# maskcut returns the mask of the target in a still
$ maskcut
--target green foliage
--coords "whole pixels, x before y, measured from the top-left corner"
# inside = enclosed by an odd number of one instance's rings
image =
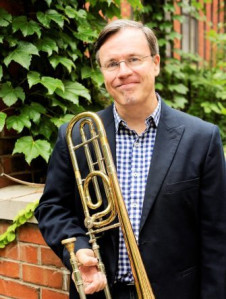
[[[39,201],[37,201],[27,205],[24,210],[21,210],[18,214],[13,220],[13,222],[1,236],[0,234],[0,248],[5,248],[5,246],[14,241],[16,237],[16,232],[17,228],[18,228],[25,223],[31,218],[33,217],[34,211],[35,209],[38,205]]]
[[[210,40],[213,53],[213,60],[206,62],[196,54],[187,53],[174,49],[174,39],[181,39],[180,35],[174,31],[173,23],[174,19],[182,23],[184,19],[183,15],[175,15],[174,1],[169,1],[165,4],[151,6],[149,1],[143,1],[144,5],[143,10],[136,15],[136,18],[141,19],[156,32],[159,41],[161,58],[161,71],[159,76],[156,81],[156,88],[166,102],[171,106],[175,108],[186,112],[216,124],[219,126],[223,142],[226,146],[226,76],[225,72],[226,34],[210,30],[207,34],[206,38]],[[177,2],[177,4],[197,20],[205,20],[199,16],[202,9],[204,13],[204,5],[192,0],[190,5],[187,1]],[[180,60],[172,58],[174,52],[180,55]],[[166,46],[170,46],[171,54],[167,56]],[[223,25],[219,23],[219,30]],[[167,19],[163,18],[167,13]]]
[[[109,104],[110,99],[103,86],[103,76],[96,66],[93,50],[93,44],[100,31],[109,19],[120,16],[120,9],[121,1],[103,0],[80,1],[72,0],[28,0],[25,7],[20,10],[23,14],[15,16],[1,8],[0,12],[0,96],[5,106],[0,113],[0,131],[4,128],[15,130],[19,135],[13,153],[23,153],[28,163],[40,156],[47,162],[56,139],[58,127],[65,122],[70,120],[72,116],[87,109],[96,111]],[[216,58],[210,66],[195,55],[179,52],[181,59],[177,60],[166,55],[166,50],[170,45],[171,57],[174,50],[174,39],[181,39],[181,35],[174,31],[173,24],[174,20],[184,22],[184,16],[175,14],[174,1],[170,0],[163,4],[161,0],[153,5],[148,1],[128,0],[132,7],[134,19],[143,21],[155,31],[159,41],[161,58],[161,72],[156,83],[157,90],[171,106],[215,123],[219,125],[224,144],[226,144],[225,115],[226,104],[225,75],[223,71],[225,67],[225,34],[210,30],[207,35],[216,50]],[[199,10],[204,10],[204,5],[195,1],[183,1],[176,3],[194,18],[200,18]],[[104,18],[99,14],[100,10]]]
[[[100,72],[96,67],[93,51],[93,44],[99,32],[111,17],[115,16],[120,17],[120,1],[103,0],[99,1],[53,0],[30,0],[20,2],[21,8],[16,17],[0,7],[0,97],[5,105],[0,114],[0,132],[5,127],[16,131],[19,135],[13,153],[23,153],[28,164],[34,159],[40,156],[47,162],[56,139],[58,127],[63,123],[70,120],[73,115],[87,109],[96,110],[106,106],[105,92],[102,87],[103,78]],[[141,7],[139,1],[129,1],[133,7]],[[13,5],[14,1],[10,0],[8,5]],[[101,10],[105,18],[101,17],[99,10]]]

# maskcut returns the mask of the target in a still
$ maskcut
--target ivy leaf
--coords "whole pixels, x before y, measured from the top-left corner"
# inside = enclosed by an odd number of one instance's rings
[[[49,119],[43,118],[42,117],[42,121],[36,127],[31,129],[33,135],[35,136],[39,135],[38,136],[42,135],[48,140],[49,140],[55,129],[54,125],[53,124]]]
[[[65,10],[65,14],[70,18],[76,18],[77,14],[77,10],[76,10],[70,6],[66,6]]]
[[[90,43],[88,42],[93,42],[97,37],[97,31],[90,27],[86,26],[80,26],[82,25],[78,26],[78,32],[73,34],[75,35],[75,37],[85,42]]]
[[[63,124],[68,122],[75,116],[72,114],[67,114],[61,117],[57,117],[51,118],[51,122],[52,122],[58,127],[59,127]]]
[[[52,105],[52,107],[60,107],[65,114],[67,110],[67,106],[61,101],[60,101],[57,99],[53,97],[51,97]]]
[[[187,104],[187,99],[181,96],[175,96],[173,100],[173,104],[172,102],[174,108],[184,109],[185,107],[186,102]]]
[[[81,73],[82,79],[86,79],[91,77],[91,75],[92,69],[88,66],[84,66],[83,68],[82,66]]]
[[[29,69],[30,64],[32,55],[39,55],[38,50],[33,44],[26,42],[19,42],[18,45],[18,47],[7,56],[4,60],[5,65],[8,66],[9,64],[12,60],[18,63],[24,67],[24,68]]]
[[[31,123],[27,115],[21,114],[20,115],[16,115],[8,117],[6,121],[7,129],[13,129],[17,131],[19,134],[24,128],[25,127],[29,128],[31,127]]]
[[[46,37],[41,40],[40,39],[36,45],[39,51],[47,52],[49,57],[51,54],[52,56],[53,51],[58,52],[58,47],[55,40],[54,40],[50,38]]]
[[[218,90],[216,93],[216,97],[219,99],[226,100],[226,90]]]
[[[26,223],[27,219],[26,219],[25,215],[19,215],[21,216],[17,219],[19,220],[17,221],[19,226],[24,225],[22,224]]]
[[[163,90],[164,87],[162,83],[159,82],[155,84],[156,91],[157,90],[161,90],[159,91]]]
[[[181,94],[186,94],[188,90],[188,89],[185,85],[181,84],[177,84],[175,85],[169,85],[169,90],[171,91],[175,91]]]
[[[55,10],[48,9],[45,13],[39,12],[37,14],[37,18],[41,24],[48,28],[50,27],[50,22],[53,21],[58,24],[60,28],[63,28],[64,24],[64,20],[62,15],[60,14]]]
[[[2,78],[3,74],[3,70],[1,64],[0,66],[0,81]]]
[[[90,101],[90,95],[88,89],[87,89],[81,84],[77,82],[67,81],[65,81],[64,84],[65,89],[64,91],[57,89],[56,90],[56,94],[57,94],[64,99],[68,100],[74,103],[74,104],[78,104],[78,97],[80,96],[85,98]]]
[[[142,2],[137,0],[128,0],[128,4],[129,2],[134,9],[140,8],[139,9],[143,8]]]
[[[43,76],[40,81],[40,83],[48,89],[48,92],[50,95],[54,93],[56,89],[58,89],[62,91],[63,93],[64,91],[64,85],[62,81],[58,79],[53,78],[51,77]]]
[[[93,81],[97,84],[98,87],[100,87],[104,82],[103,74],[98,70],[93,70],[91,77]]]
[[[73,18],[77,20],[78,21],[80,21],[80,23],[86,19],[87,17],[87,12],[83,9],[81,9],[77,10],[69,6],[68,5],[65,9],[65,13],[69,18]]]
[[[177,20],[181,23],[183,23],[183,22],[185,19],[185,17],[181,15],[174,15],[171,17],[175,20]]]
[[[41,32],[40,27],[38,23],[32,20],[30,21],[29,22],[25,16],[14,17],[12,24],[13,33],[14,33],[19,30],[21,31],[24,37],[31,35],[33,35],[35,32],[40,39],[41,36]]]
[[[8,13],[5,9],[1,8],[0,9],[0,26],[2,27],[6,27],[10,24],[12,19],[12,15]]]
[[[87,66],[86,66],[84,67],[83,67],[81,71],[82,79],[91,78],[92,78],[92,79],[97,85],[99,87],[104,83],[104,79],[102,74],[99,69],[93,69]]]
[[[63,39],[62,40],[62,44],[63,43],[61,47],[61,48],[66,49],[68,50],[68,46],[70,46],[71,50],[72,50],[74,55],[79,54],[80,54],[77,48],[77,44],[73,36],[71,35],[69,35],[64,32],[60,32],[59,34],[59,38]],[[83,54],[79,55],[82,56],[82,55]]]
[[[40,119],[41,115],[42,114],[46,112],[46,110],[42,105],[38,103],[32,102],[31,105],[28,105],[24,106],[22,110],[21,109],[21,114],[25,115],[31,120],[35,123],[38,123]]]
[[[22,88],[20,87],[13,88],[10,82],[5,82],[7,83],[2,84],[2,86],[0,90],[0,96],[5,104],[8,106],[11,106],[16,103],[18,99],[21,99],[23,102],[25,98],[25,94]]]
[[[28,73],[27,76],[29,87],[30,88],[34,85],[38,84],[39,82],[40,84],[40,74],[38,72],[32,71]]]
[[[38,140],[34,140],[31,136],[25,136],[18,139],[15,145],[15,147],[13,151],[13,154],[18,153],[23,153],[28,164],[30,164],[31,161],[39,156],[43,157],[47,163],[50,155],[51,149],[50,143],[48,141],[39,139]]]
[[[59,65],[57,64],[61,64],[66,67],[69,73],[70,73],[73,67],[75,70],[75,65],[72,60],[68,59],[68,58],[61,56],[54,56],[50,58],[50,63],[53,67],[54,69]]]
[[[5,113],[1,112],[0,113],[0,133],[3,129],[5,124],[5,122],[7,115]]]
[[[45,0],[45,1],[47,4],[49,8],[52,2],[52,0]]]
[[[170,32],[167,36],[167,40],[169,40],[173,41],[175,39],[181,39],[182,35],[177,32],[171,31],[173,32]]]
[[[9,243],[15,240],[16,237],[15,232],[8,232],[7,235],[7,239],[8,243]]]

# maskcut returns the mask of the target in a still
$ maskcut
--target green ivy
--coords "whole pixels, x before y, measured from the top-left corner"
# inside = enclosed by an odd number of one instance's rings
[[[24,224],[31,218],[33,217],[35,208],[38,206],[39,201],[35,201],[37,202],[33,202],[27,205],[25,209],[20,211],[17,216],[13,219],[13,222],[1,236],[0,234],[0,248],[5,248],[5,246],[14,241],[16,237],[16,232],[17,228],[18,228]]]
[[[226,33],[218,33],[214,29],[207,32],[206,38],[210,40],[212,48],[216,48],[214,55],[215,61],[206,62],[196,54],[187,53],[174,49],[174,38],[181,39],[181,35],[174,31],[173,21],[176,20],[183,24],[184,19],[184,15],[175,15],[175,10],[174,1],[168,0],[164,5],[161,0],[158,5],[149,5],[150,1],[143,1],[145,7],[135,16],[142,20],[149,26],[154,29],[158,37],[160,47],[161,61],[161,71],[156,80],[156,89],[166,101],[172,107],[199,117],[207,121],[213,122],[219,126],[223,142],[226,148],[226,78],[225,70]],[[176,2],[180,9],[185,8],[188,13],[197,20],[205,21],[204,17],[200,17],[201,9],[205,15],[205,0],[202,4],[192,0],[189,5],[188,1]],[[180,56],[180,60],[166,56],[166,48],[167,44],[171,46],[171,54],[176,51]],[[218,23],[218,31],[222,28],[223,24]],[[167,19],[163,18],[167,14]],[[212,1],[208,0],[209,4]]]
[[[99,32],[112,16],[120,17],[120,1],[104,0],[100,1],[52,0],[29,0],[20,2],[21,8],[15,16],[0,7],[0,97],[5,105],[0,114],[0,131],[5,127],[9,130],[14,129],[19,135],[12,154],[23,153],[28,164],[34,159],[40,156],[47,162],[56,139],[58,127],[63,123],[70,120],[72,116],[86,109],[96,110],[106,106],[105,91],[101,87],[103,83],[102,75],[96,66],[93,50],[93,44]],[[134,8],[140,6],[139,1],[129,1]],[[13,5],[14,1],[10,0],[8,5]],[[104,18],[99,14],[100,9],[105,17]]]
[[[111,100],[103,85],[103,77],[96,64],[93,49],[93,45],[99,32],[108,21],[114,17],[121,17],[120,12],[121,1],[103,0],[80,1],[72,0],[30,0],[21,2],[21,15],[14,16],[0,7],[0,96],[5,106],[0,113],[0,132],[5,127],[9,130],[14,129],[19,135],[12,154],[23,153],[28,164],[34,159],[41,157],[47,162],[51,153],[56,140],[58,127],[71,119],[73,115],[88,109],[95,111],[107,106]],[[133,18],[142,21],[155,30],[159,40],[161,59],[161,73],[156,82],[157,89],[165,100],[173,107],[213,122],[219,125],[224,144],[226,144],[225,102],[226,98],[224,64],[225,52],[225,34],[210,30],[207,35],[213,45],[217,46],[216,61],[214,65],[206,64],[196,55],[180,52],[181,61],[166,56],[166,48],[170,44],[172,54],[174,50],[174,38],[180,39],[181,35],[174,31],[172,21],[176,20],[182,23],[185,18],[181,15],[175,15],[174,1],[170,0],[166,2],[161,0],[153,5],[148,1],[128,0],[133,9]],[[204,10],[204,3],[176,2],[195,18],[200,18],[199,10]]]

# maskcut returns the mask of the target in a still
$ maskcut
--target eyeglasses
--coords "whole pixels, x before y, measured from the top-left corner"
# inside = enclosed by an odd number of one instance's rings
[[[142,57],[136,56],[132,56],[124,60],[120,61],[115,61],[113,60],[108,62],[103,66],[100,67],[103,68],[103,69],[110,72],[118,70],[120,66],[120,63],[124,62],[127,66],[127,67],[131,68],[136,67],[142,65],[142,64],[144,60],[145,59],[149,57],[153,57],[153,55],[149,55]]]

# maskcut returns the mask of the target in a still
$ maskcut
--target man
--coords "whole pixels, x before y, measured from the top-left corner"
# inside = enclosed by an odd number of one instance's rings
[[[225,299],[226,265],[226,183],[225,162],[219,132],[216,126],[168,107],[155,91],[155,78],[160,72],[160,59],[156,37],[150,29],[137,22],[125,20],[117,20],[107,25],[99,36],[96,45],[97,59],[104,77],[106,89],[114,100],[114,104],[99,113],[105,126],[113,156],[116,162],[117,173],[123,196],[149,279],[157,299]],[[73,236],[77,238],[75,245],[76,256],[82,265],[80,269],[85,283],[85,293],[92,294],[90,298],[103,298],[101,291],[106,283],[105,276],[96,269],[97,260],[89,246],[83,222],[83,212],[65,139],[66,124],[59,131],[59,136],[49,166],[45,190],[36,213],[40,229],[46,241],[69,269],[70,267],[68,254],[61,244],[61,240]],[[107,276],[113,298],[117,299],[136,298],[136,292],[121,232],[116,229],[107,232],[99,240],[102,257],[105,264]],[[82,170],[86,169],[85,158],[78,153],[78,160]],[[69,298],[79,298],[72,283]],[[79,141],[78,130],[76,126],[73,139]]]

